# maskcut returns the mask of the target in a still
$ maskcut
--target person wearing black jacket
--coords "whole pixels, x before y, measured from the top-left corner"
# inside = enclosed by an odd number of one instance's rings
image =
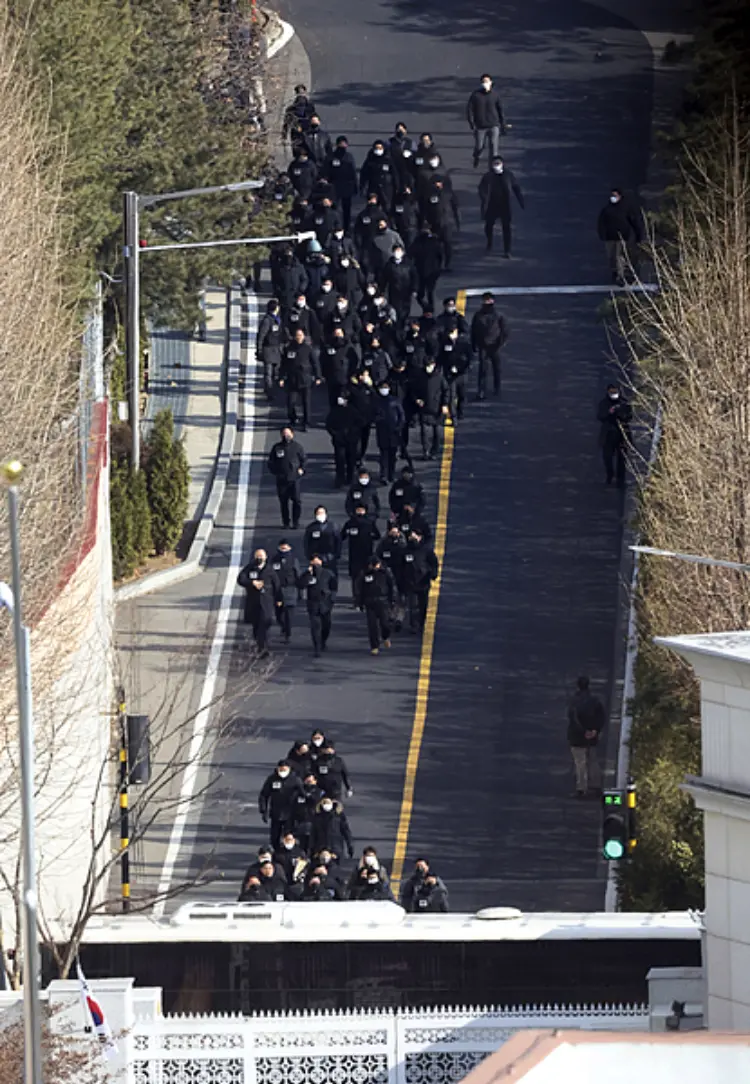
[[[397,455],[404,438],[405,416],[404,409],[398,397],[391,394],[391,389],[386,382],[377,388],[375,407],[375,427],[379,456],[380,480],[381,484],[393,482]]]
[[[282,902],[289,898],[289,886],[283,869],[271,859],[267,859],[260,864],[259,871],[257,875],[261,888],[267,892],[272,902]]]
[[[454,424],[463,417],[467,380],[472,358],[471,342],[464,336],[460,336],[457,326],[442,338],[437,360],[448,385],[450,414]]]
[[[599,441],[602,452],[607,484],[611,484],[615,476],[617,485],[621,489],[625,486],[626,466],[626,456],[630,443],[630,432],[629,427],[633,412],[630,403],[623,399],[618,385],[610,384],[607,389],[607,394],[599,403],[597,417],[600,424],[600,432]]]
[[[357,474],[346,495],[345,508],[348,516],[354,515],[357,507],[361,505],[365,508],[368,516],[374,521],[378,519],[381,510],[380,501],[376,487],[372,482],[369,471],[364,464],[360,464]]]
[[[361,428],[359,417],[349,401],[348,392],[341,392],[333,404],[326,420],[326,428],[330,435],[333,447],[336,489],[351,482],[355,471]]]
[[[366,196],[373,192],[377,194],[381,204],[387,211],[391,210],[395,193],[396,179],[394,165],[390,156],[387,152],[383,140],[375,140],[360,170],[360,196]]]
[[[401,512],[396,516],[394,523],[407,539],[414,533],[418,534],[426,543],[431,543],[433,536],[432,530],[426,518],[410,501],[406,501]]]
[[[391,645],[391,612],[397,600],[396,582],[390,570],[384,566],[380,558],[374,555],[369,561],[366,567],[362,569],[354,582],[354,595],[356,604],[365,612],[371,654],[378,655],[381,644],[388,649]]]
[[[325,196],[314,207],[310,222],[310,228],[315,231],[316,238],[320,245],[325,248],[330,236],[342,228],[341,216],[329,196]]]
[[[621,189],[613,187],[607,204],[601,210],[598,219],[597,228],[599,237],[605,244],[611,273],[614,282],[619,285],[625,285],[626,274],[631,267],[637,273],[637,245],[641,242],[643,234],[643,226],[640,212],[634,202],[625,198]]]
[[[269,631],[274,622],[277,585],[275,574],[268,564],[266,550],[259,549],[254,552],[253,558],[239,573],[237,582],[245,591],[244,619],[247,624],[251,624],[257,649],[261,657],[268,655],[268,637]]]
[[[271,267],[272,287],[274,295],[279,301],[284,312],[290,310],[299,296],[304,294],[308,284],[307,276],[302,266],[295,256],[292,248],[288,247],[283,250],[279,258],[273,261]]]
[[[407,544],[407,548],[404,555],[403,578],[411,633],[424,629],[428,604],[430,585],[437,578],[439,571],[439,563],[433,549],[422,537],[418,531],[412,528]]]
[[[492,292],[485,292],[482,296],[482,305],[473,317],[471,327],[471,346],[478,356],[477,394],[480,400],[485,399],[490,367],[492,372],[494,396],[499,396],[501,391],[501,349],[508,337],[507,323],[502,315],[497,312]]]
[[[499,219],[502,227],[504,249],[503,256],[510,259],[512,242],[512,222],[511,193],[515,195],[517,201],[521,208],[525,210],[525,201],[520,187],[512,171],[506,170],[502,158],[498,156],[493,158],[490,171],[484,175],[478,187],[481,213],[485,225],[486,247],[489,252],[493,247],[495,222]]]
[[[321,361],[322,375],[325,380],[331,409],[336,405],[339,397],[347,390],[350,377],[359,368],[359,359],[355,347],[346,339],[343,327],[339,325],[334,327],[333,335],[321,352]]]
[[[344,898],[340,881],[326,866],[314,866],[310,871],[301,897],[303,902],[326,902],[339,901]]]
[[[325,849],[340,858],[344,856],[345,851],[351,859],[354,853],[353,839],[344,808],[340,801],[326,795],[317,805],[312,821],[311,846],[313,854]]]
[[[359,901],[386,901],[395,902],[390,886],[381,880],[377,873],[363,867],[358,873],[354,884],[349,891],[349,899]]]
[[[318,170],[316,164],[308,155],[307,149],[302,144],[299,148],[297,156],[290,164],[287,170],[291,183],[298,195],[309,200],[312,194],[318,175]]]
[[[374,420],[374,404],[371,378],[366,371],[353,376],[350,382],[349,395],[349,400],[359,419],[360,434],[357,452],[357,459],[361,461],[366,458],[371,428]]]
[[[448,296],[443,299],[443,311],[434,319],[435,339],[439,345],[441,338],[457,328],[460,336],[465,336],[469,335],[469,326],[463,314],[459,312],[455,296]]]
[[[273,859],[275,864],[282,869],[287,881],[287,899],[297,899],[301,898],[306,872],[311,865],[305,849],[297,838],[295,831],[288,827],[282,834],[280,848],[274,852]]]
[[[402,884],[399,903],[409,913],[413,911],[413,901],[414,895],[418,887],[421,886],[430,869],[429,860],[425,857],[417,857],[412,874]]]
[[[250,874],[245,877],[238,898],[238,902],[244,902],[261,903],[274,902],[275,897],[266,885],[261,883],[260,874]]]
[[[315,104],[308,96],[307,89],[304,84],[298,84],[295,88],[295,98],[285,111],[282,132],[282,139],[289,138],[293,148],[299,145],[309,128],[312,116],[316,114]]]
[[[417,143],[412,161],[412,167],[415,183],[417,183],[424,170],[429,168],[430,159],[437,157],[439,158],[439,153],[430,133],[425,132],[421,134]]]
[[[590,692],[590,682],[588,676],[582,676],[577,679],[576,691],[569,703],[567,738],[574,764],[576,783],[575,797],[584,799],[587,795],[600,796],[602,787],[601,769],[597,756],[597,745],[606,721],[606,713],[601,700]]]
[[[505,134],[505,124],[502,106],[499,96],[493,88],[491,76],[484,73],[481,77],[481,87],[473,91],[467,103],[467,121],[474,135],[473,167],[477,168],[484,146],[489,144],[488,155],[493,158],[499,154],[500,136]]]
[[[321,652],[325,650],[331,630],[331,617],[336,584],[335,574],[324,566],[320,556],[313,556],[309,562],[308,568],[300,575],[300,587],[305,596],[315,657],[319,657]]]
[[[281,357],[282,329],[280,314],[280,302],[274,297],[268,302],[265,313],[260,323],[256,339],[256,355],[263,368],[263,383],[266,396],[271,401],[278,376]]]
[[[443,178],[435,178],[424,204],[423,219],[431,228],[442,243],[444,267],[447,274],[451,271],[453,248],[455,234],[460,228],[461,223],[457,197],[451,185]]]
[[[336,753],[333,741],[329,738],[318,758],[316,770],[319,783],[327,795],[336,800],[340,799],[344,790],[347,797],[351,797],[353,793],[346,764],[342,757]]]
[[[384,566],[392,573],[400,600],[404,597],[403,582],[403,560],[407,545],[406,540],[396,524],[391,524],[386,533],[377,545],[375,553]],[[400,626],[397,621],[394,626],[398,629]]]
[[[412,913],[420,914],[429,913],[448,913],[449,909],[448,902],[448,890],[441,878],[429,872],[421,884],[417,886],[412,899]]]
[[[407,127],[403,122],[399,122],[396,126],[394,134],[388,141],[388,150],[393,163],[396,177],[397,189],[401,190],[410,183],[413,177],[413,159],[415,148],[414,141],[408,136]]]
[[[356,262],[356,248],[353,238],[344,232],[343,224],[339,221],[335,229],[330,232],[324,244],[324,250],[330,258],[332,271],[334,275],[339,268],[343,258],[348,257],[350,262],[347,266],[351,266],[351,261]]]
[[[381,345],[379,334],[374,332],[371,337],[369,347],[363,351],[361,361],[357,369],[359,373],[367,373],[373,387],[380,385],[388,379],[392,366],[390,355]],[[373,402],[373,413],[376,405]]]
[[[322,127],[320,118],[317,113],[313,113],[310,117],[308,130],[302,136],[301,144],[305,148],[310,160],[314,163],[318,170],[321,170],[331,153],[332,147],[330,136],[326,130]]]
[[[428,223],[425,223],[409,249],[409,255],[414,264],[417,277],[416,290],[418,303],[424,308],[434,310],[436,286],[443,268],[443,245]]]
[[[310,773],[312,769],[312,763],[309,744],[304,740],[298,740],[293,743],[286,757],[287,762],[300,778],[304,780]]]
[[[392,485],[389,494],[389,506],[393,515],[398,516],[402,514],[406,505],[412,507],[418,515],[424,511],[425,501],[424,487],[415,479],[414,471],[407,466],[400,471],[400,476]]]
[[[321,505],[316,507],[314,520],[307,526],[304,537],[304,549],[306,558],[309,562],[315,556],[320,557],[324,566],[335,574],[338,559],[340,555],[340,545],[338,531],[334,524],[329,520],[326,508]]]
[[[267,463],[269,472],[275,477],[283,527],[298,528],[301,512],[300,478],[304,475],[306,459],[302,445],[294,439],[294,432],[289,426],[281,429],[281,440],[273,445],[270,451]]]
[[[417,287],[417,280],[416,271],[411,259],[405,256],[403,246],[397,244],[393,246],[392,255],[388,260],[380,273],[379,282],[380,288],[385,294],[389,303],[395,310],[399,326],[407,320],[410,312],[412,299]]]
[[[330,340],[334,335],[337,328],[341,328],[348,343],[357,346],[362,328],[360,319],[347,295],[342,292],[337,295],[335,308],[327,320],[323,330],[325,339]],[[342,266],[341,271],[345,270]]]
[[[301,847],[309,854],[313,853],[311,846],[312,823],[315,808],[324,795],[324,791],[319,785],[314,771],[309,771],[303,780],[304,794],[298,796],[294,816],[294,823],[295,833],[300,842]]]
[[[279,385],[286,390],[288,416],[291,424],[296,425],[298,412],[301,407],[302,420],[301,431],[305,432],[309,422],[311,407],[311,397],[312,385],[321,383],[317,361],[311,346],[306,340],[303,328],[297,328],[292,342],[283,349]]]
[[[375,545],[381,536],[374,520],[367,516],[367,510],[364,505],[360,503],[344,525],[341,532],[341,542],[348,545],[348,568],[352,586],[352,599],[359,605],[356,592],[357,579],[372,557]]]
[[[403,240],[408,250],[416,238],[419,226],[419,213],[418,202],[410,184],[407,182],[399,187],[394,201],[393,212],[393,226]]]
[[[345,253],[338,262],[334,261],[333,277],[334,285],[339,300],[344,299],[349,303],[345,312],[359,323],[359,318],[354,310],[360,302],[365,285],[365,277],[355,257]]]
[[[277,592],[276,597],[276,619],[279,624],[283,634],[285,643],[290,643],[293,615],[298,600],[300,571],[299,564],[293,555],[291,545],[287,539],[281,539],[278,546],[277,552],[271,562],[271,566],[276,577]]]
[[[258,802],[259,811],[264,823],[270,822],[270,833],[271,843],[274,849],[278,849],[282,832],[288,828],[293,828],[297,797],[303,792],[303,785],[298,775],[294,773],[286,760],[280,760],[275,769],[265,780],[260,792]]]
[[[437,366],[434,358],[427,357],[423,371],[415,373],[412,383],[412,396],[419,420],[421,441],[424,459],[435,459],[440,449],[440,425],[449,411],[449,390],[443,373]]]
[[[344,230],[348,233],[351,222],[351,207],[352,199],[358,192],[357,168],[346,137],[340,135],[336,141],[336,147],[323,166],[323,174],[329,181],[333,187],[337,200],[341,208]]]
[[[368,194],[366,203],[357,216],[353,230],[353,237],[361,266],[365,267],[364,259],[369,248],[370,241],[377,227],[377,222],[384,213],[377,192]]]
[[[307,304],[306,295],[303,290],[295,296],[294,303],[286,312],[283,320],[285,343],[289,343],[295,336],[296,330],[301,329],[309,342],[316,345],[320,342],[320,326],[316,315]]]

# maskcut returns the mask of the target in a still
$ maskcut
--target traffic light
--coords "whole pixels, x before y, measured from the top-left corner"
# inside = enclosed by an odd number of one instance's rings
[[[619,861],[625,858],[637,844],[635,817],[636,798],[635,785],[631,783],[626,789],[604,790],[603,796],[602,853],[606,861]]]

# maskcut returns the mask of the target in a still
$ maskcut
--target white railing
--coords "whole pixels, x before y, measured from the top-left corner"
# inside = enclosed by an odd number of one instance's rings
[[[463,1079],[473,1067],[498,1048],[518,1030],[532,1028],[577,1028],[589,1030],[648,1030],[649,1013],[646,1005],[545,1006],[520,1006],[509,1009],[478,1008],[472,1009],[376,1010],[312,1013],[275,1013],[252,1016],[179,1016],[134,1023],[132,1081],[136,1084],[334,1084],[452,1084]]]

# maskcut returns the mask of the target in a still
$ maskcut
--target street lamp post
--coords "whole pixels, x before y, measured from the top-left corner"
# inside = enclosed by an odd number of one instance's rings
[[[12,608],[15,647],[21,781],[21,840],[23,879],[23,950],[25,1073],[26,1084],[42,1084],[41,1034],[39,1010],[39,968],[37,927],[36,864],[34,809],[34,764],[32,692],[31,685],[29,629],[23,624],[22,609],[20,547],[18,504],[18,485],[23,469],[18,461],[9,461],[0,466],[0,473],[7,486],[11,553],[12,599],[5,602]]]
[[[140,211],[163,202],[196,196],[243,191],[262,188],[266,181],[260,180],[250,180],[229,184],[184,190],[152,195],[141,195],[132,191],[125,192],[123,198],[125,293],[126,316],[125,320],[126,360],[130,422],[132,430],[132,469],[138,470],[140,465],[140,333],[139,292],[139,223]]]

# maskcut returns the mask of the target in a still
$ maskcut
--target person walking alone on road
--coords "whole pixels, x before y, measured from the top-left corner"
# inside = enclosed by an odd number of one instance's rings
[[[256,356],[262,365],[264,390],[268,400],[272,400],[275,386],[279,376],[279,370],[281,359],[282,329],[280,311],[280,303],[277,298],[272,298],[267,305],[266,312],[260,323],[256,340]]]
[[[486,247],[488,251],[492,250],[494,241],[494,227],[497,220],[501,222],[503,236],[504,258],[510,258],[512,245],[512,227],[511,193],[513,193],[522,209],[525,209],[524,196],[512,171],[506,170],[502,158],[497,156],[493,158],[490,170],[483,176],[478,188],[481,212],[485,227]]]
[[[328,569],[324,568],[321,557],[316,555],[311,558],[307,570],[300,576],[300,587],[305,596],[315,657],[319,657],[322,651],[326,650],[327,643],[331,630],[331,618],[336,582],[334,574]]]
[[[599,238],[605,243],[612,279],[619,286],[625,285],[627,276],[632,266],[633,273],[637,275],[637,247],[642,241],[643,231],[641,215],[639,210],[632,201],[625,198],[621,189],[614,187],[611,191],[608,201],[600,212],[597,225]]]
[[[473,167],[477,167],[485,145],[489,145],[488,153],[493,159],[499,155],[500,136],[506,134],[506,128],[501,101],[497,93],[493,88],[491,76],[484,73],[481,77],[481,87],[473,91],[467,104],[467,119],[474,136]]]
[[[601,795],[602,785],[601,770],[597,755],[597,745],[606,720],[605,710],[601,700],[590,692],[590,682],[588,676],[582,676],[577,679],[577,689],[569,704],[567,737],[573,759],[576,779],[575,797],[580,799],[589,796],[596,797]]]
[[[602,452],[606,475],[606,484],[610,485],[615,477],[618,488],[624,488],[626,471],[626,455],[631,442],[629,426],[633,414],[631,405],[622,396],[618,385],[610,384],[607,389],[607,395],[600,401],[597,414],[600,425],[600,433],[599,440]]]
[[[471,346],[478,356],[478,369],[477,392],[478,399],[483,400],[486,394],[490,368],[492,373],[494,396],[501,396],[501,349],[508,337],[508,328],[503,316],[497,312],[492,292],[485,292],[482,296],[482,305],[474,315],[471,326]]]
[[[267,777],[261,789],[258,801],[259,811],[264,823],[270,822],[270,834],[271,844],[275,851],[279,850],[281,836],[283,832],[294,827],[294,818],[298,797],[304,793],[302,782],[297,774],[291,771],[291,767],[286,760],[280,760],[273,773]]]
[[[355,582],[354,589],[356,604],[365,612],[371,655],[378,655],[381,644],[388,649],[391,645],[391,615],[397,602],[397,589],[394,577],[390,570],[384,565],[379,557],[373,556]]]
[[[411,529],[403,562],[403,582],[410,628],[411,632],[415,634],[424,628],[427,613],[430,584],[438,578],[439,568],[438,559],[432,548],[417,530]]]
[[[275,575],[268,565],[266,550],[259,549],[254,552],[253,559],[239,573],[237,583],[246,591],[244,611],[244,621],[252,626],[259,658],[264,658],[269,654],[268,645],[268,634],[274,621],[275,607],[278,585]]]
[[[298,529],[301,512],[300,480],[305,472],[305,453],[302,445],[295,440],[292,428],[287,426],[281,429],[281,440],[272,446],[267,462],[268,470],[275,477],[283,528]]]

